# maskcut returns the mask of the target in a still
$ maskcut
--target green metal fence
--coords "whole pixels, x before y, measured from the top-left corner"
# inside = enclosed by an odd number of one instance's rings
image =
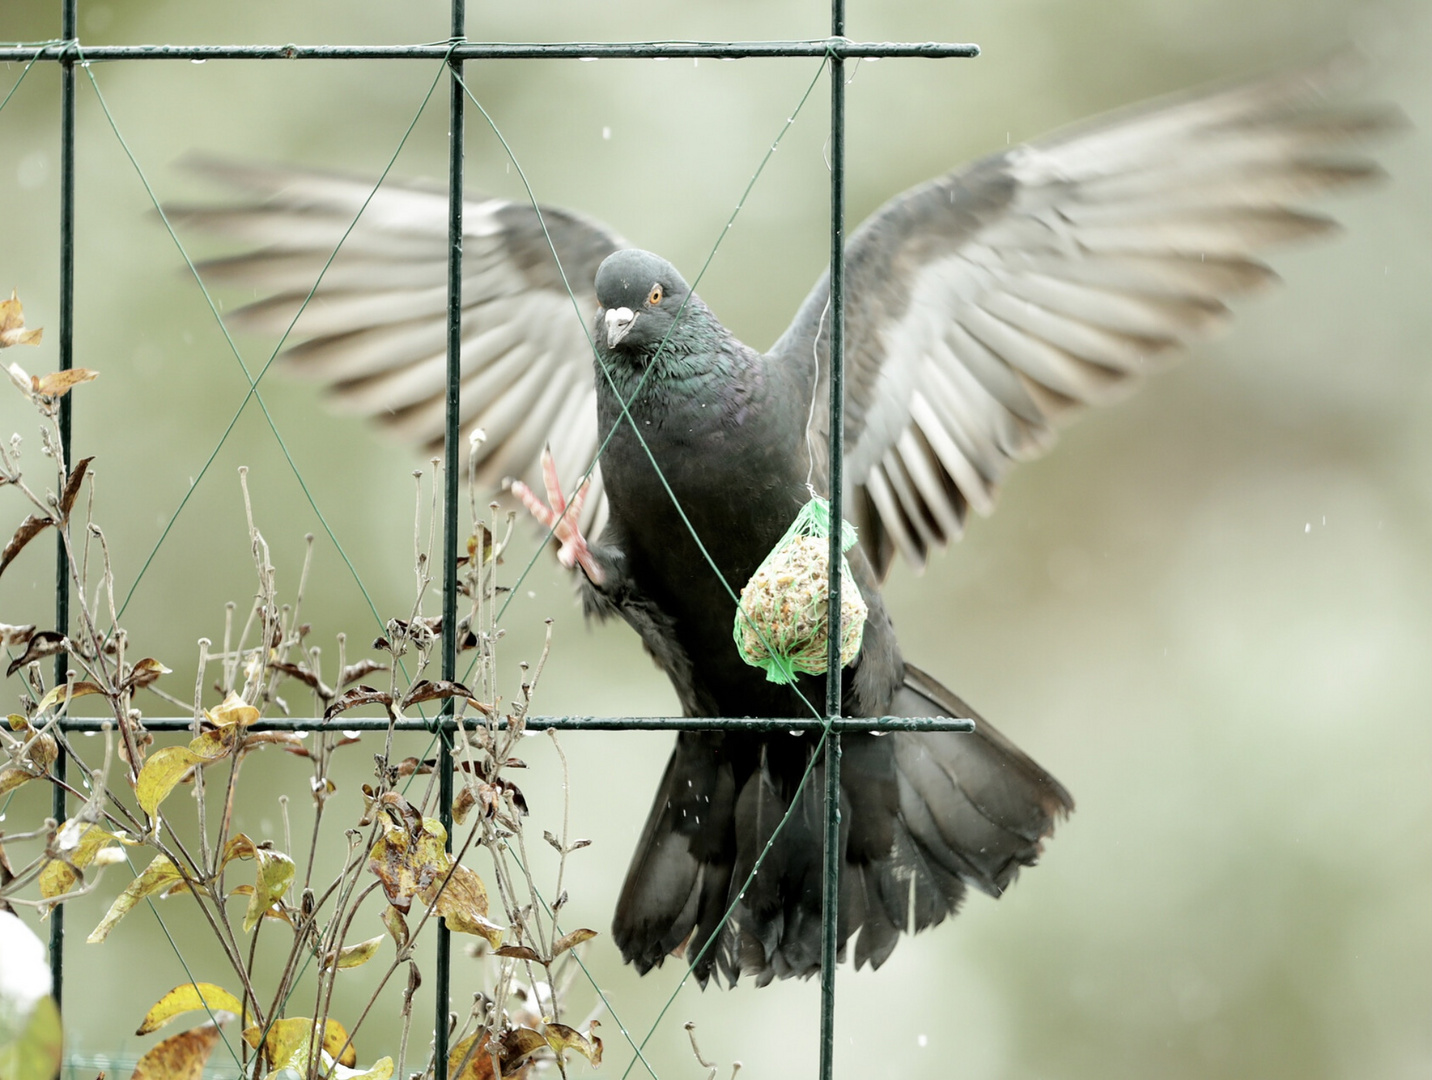
[[[451,0],[451,39],[441,43],[398,46],[196,45],[84,46],[77,35],[77,0],[60,0],[60,38],[37,46],[0,47],[0,61],[58,63],[61,73],[60,127],[59,356],[63,370],[74,364],[75,178],[75,66],[90,62],[242,60],[341,60],[444,61],[450,76],[447,369],[443,520],[443,626],[456,626],[459,484],[463,469],[459,421],[464,173],[465,62],[513,59],[663,58],[726,59],[813,57],[827,61],[830,92],[829,164],[830,168],[830,499],[833,521],[842,519],[843,395],[843,282],[846,60],[894,57],[939,59],[977,56],[979,47],[967,44],[853,42],[845,37],[844,0],[832,0],[829,36],[807,40],[746,42],[486,43],[467,39],[465,0]],[[825,855],[822,931],[820,1077],[833,1076],[839,850],[840,732],[846,730],[972,730],[968,719],[841,718],[840,641],[840,529],[830,535],[829,665],[823,717],[746,719],[738,718],[532,716],[528,724],[560,730],[802,730],[823,732],[825,775],[824,812]],[[435,1063],[438,1080],[446,1075],[451,955],[449,932],[440,922],[437,933]],[[440,732],[438,767],[441,821],[452,832],[454,722],[400,721],[397,730]],[[389,729],[389,721],[346,717],[330,722],[311,717],[260,721],[253,730]],[[56,1000],[62,997],[65,960],[64,906],[51,913],[51,962]],[[61,538],[55,585],[55,626],[63,631],[70,626],[70,582]],[[442,678],[457,679],[457,635],[442,635]],[[189,730],[192,717],[145,718],[148,731]],[[66,461],[74,419],[71,397],[62,399],[60,422]],[[59,724],[64,731],[99,731],[100,721],[66,717]],[[56,784],[52,812],[58,822],[67,816],[65,790]],[[60,653],[53,662],[57,685],[66,680],[67,656]],[[58,780],[65,779],[66,759],[62,753],[53,766]]]

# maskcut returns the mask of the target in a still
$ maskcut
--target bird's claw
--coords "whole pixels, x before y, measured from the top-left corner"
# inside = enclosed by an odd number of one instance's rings
[[[520,480],[513,480],[509,488],[543,527],[549,529],[560,545],[558,553],[559,562],[568,569],[580,566],[592,584],[601,585],[605,577],[604,571],[596,561],[578,525],[589,487],[585,479],[569,502],[562,493],[550,447],[545,447],[541,456],[541,467],[546,496],[546,503]]]

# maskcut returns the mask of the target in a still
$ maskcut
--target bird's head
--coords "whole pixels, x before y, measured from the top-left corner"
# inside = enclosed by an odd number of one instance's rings
[[[594,287],[599,303],[596,331],[608,349],[639,351],[653,349],[665,339],[690,292],[689,286],[669,262],[651,253],[636,249],[622,249],[607,257],[597,270]]]

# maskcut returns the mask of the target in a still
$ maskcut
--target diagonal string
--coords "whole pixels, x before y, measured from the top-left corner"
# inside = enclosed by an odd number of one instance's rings
[[[27,62],[12,87],[0,101],[0,111],[2,111],[19,88],[30,71],[40,59],[46,48],[53,45],[61,43],[58,39],[48,42],[36,43],[36,55]]]

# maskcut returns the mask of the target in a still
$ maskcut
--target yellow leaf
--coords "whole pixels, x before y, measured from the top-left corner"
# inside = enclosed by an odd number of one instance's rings
[[[372,959],[385,939],[385,935],[381,935],[357,944],[340,949],[337,956],[336,968],[345,969],[360,966]],[[333,958],[331,954],[325,958],[324,970],[330,969],[334,966],[332,962]]]
[[[0,301],[0,348],[21,344],[30,345],[38,345],[43,333],[42,329],[26,330],[24,321],[22,304],[18,300],[16,291],[12,290],[12,296],[8,301]]]
[[[335,1080],[390,1080],[394,1071],[394,1061],[389,1055],[377,1060],[368,1070],[350,1070],[339,1064],[334,1071]]]
[[[593,1034],[589,1037],[566,1025],[555,1023],[545,1024],[544,1035],[549,1045],[557,1052],[560,1060],[563,1051],[572,1050],[582,1054],[594,1067],[601,1065],[602,1051],[602,1041]],[[594,1019],[589,1026],[593,1029],[599,1025]]]
[[[73,867],[82,870],[93,862],[101,849],[117,841],[111,834],[93,824],[70,819],[61,828],[56,840],[57,853],[65,856]],[[39,888],[42,897],[47,899],[62,895],[70,891],[80,879],[71,865],[53,858],[43,868],[39,876]]]
[[[152,820],[155,815],[159,805],[190,769],[205,760],[187,747],[166,747],[150,755],[140,772],[136,785],[136,796],[141,806]]]
[[[246,726],[256,721],[260,715],[259,711],[234,692],[230,691],[226,699],[212,710],[205,710],[205,716],[218,727],[236,726]]]
[[[446,852],[447,832],[437,818],[421,818],[421,831],[417,837],[416,850],[419,858],[440,868],[440,872],[444,872],[451,861],[450,855]]]
[[[0,768],[0,795],[3,795],[17,788],[24,783],[36,777],[25,769],[16,765],[7,765]]]
[[[234,858],[252,858],[258,846],[245,833],[238,833],[227,842],[220,863],[220,868],[226,867]]]
[[[499,948],[505,929],[487,919],[488,899],[484,884],[476,872],[460,864],[453,864],[450,878],[445,887],[438,891],[441,881],[434,882],[423,894],[423,901],[433,906],[434,913],[442,916],[448,929],[454,932],[473,934],[486,938],[493,948]]]
[[[197,765],[205,765],[220,760],[232,752],[231,740],[227,742],[220,733],[210,732],[196,738],[186,747],[168,747],[157,751],[147,759],[137,780],[136,795],[141,805],[152,819],[158,807],[190,770]]]
[[[241,742],[243,737],[241,730],[233,726],[229,726],[217,730],[204,732],[188,744],[189,751],[204,760],[206,764],[219,760],[232,754]]]
[[[349,1040],[349,1033],[341,1024],[334,1020],[327,1019],[322,1048],[326,1054],[334,1055],[343,1047],[343,1052],[337,1060],[340,1065],[351,1067],[356,1066],[357,1056],[355,1047]]]
[[[213,1024],[206,1024],[162,1040],[141,1057],[130,1080],[201,1080],[205,1066],[220,1037],[219,1028]]]
[[[271,1070],[294,1068],[302,1074],[306,1071],[309,1044],[316,1024],[312,1018],[298,1017],[274,1020],[263,1038],[263,1053],[266,1065]],[[347,1043],[347,1048],[338,1059],[339,1064],[351,1067],[357,1062],[356,1050],[348,1040],[348,1031],[335,1020],[329,1019],[326,1023],[321,1049],[331,1056]],[[263,1032],[256,1024],[245,1029],[242,1036],[250,1046],[257,1049]]]
[[[447,1073],[449,1080],[487,1080],[493,1076],[491,1058],[487,1050],[487,1033],[480,1030],[464,1038],[451,1048],[449,1054]],[[456,1071],[462,1066],[461,1072]]]
[[[55,704],[66,699],[68,688],[67,684],[61,684],[52,688],[41,700],[38,707],[38,712],[42,713]],[[74,684],[72,698],[76,698],[94,694],[103,694],[104,690],[93,682],[82,681]]]
[[[289,857],[273,849],[257,845],[245,834],[238,834],[227,843],[221,864],[226,865],[235,858],[254,859],[256,863],[256,878],[245,915],[243,925],[245,932],[251,931],[263,916],[286,891],[294,877],[294,864]]]
[[[409,941],[410,933],[405,919],[402,913],[389,904],[384,910],[381,916],[382,922],[388,930],[398,948],[402,949]]]
[[[370,850],[367,869],[380,879],[388,902],[404,914],[410,909],[413,898],[429,889],[446,871],[452,860],[445,850],[446,833],[437,819],[415,819],[412,831],[408,825],[390,824]]]
[[[147,868],[117,897],[104,917],[87,939],[87,943],[99,943],[104,941],[117,922],[142,899],[182,882],[182,876],[172,862],[165,855],[157,855]]]
[[[292,926],[292,920],[286,912],[279,906],[271,906],[262,913],[262,917],[285,922]],[[252,897],[254,893],[254,886],[249,884],[240,884],[229,892],[229,897],[240,896]]]
[[[222,1011],[238,1015],[243,1013],[242,1003],[233,994],[216,984],[191,982],[176,987],[161,997],[146,1015],[135,1034],[143,1036],[157,1030],[182,1013],[205,1008],[211,1013]]]

